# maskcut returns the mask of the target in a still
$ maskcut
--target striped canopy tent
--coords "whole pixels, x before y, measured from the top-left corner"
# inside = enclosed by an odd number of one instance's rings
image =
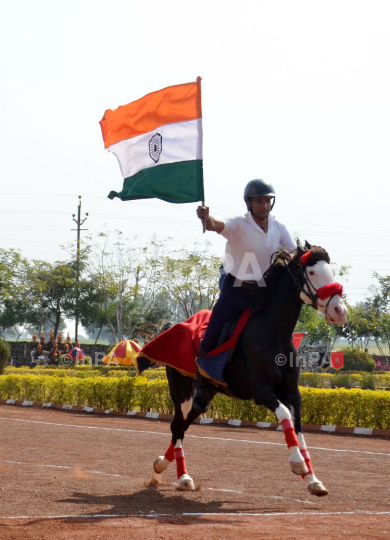
[[[133,365],[134,361],[138,354],[142,349],[140,345],[133,341],[129,340],[125,340],[116,345],[102,360],[105,363],[109,365],[124,365],[128,366]]]
[[[73,347],[66,355],[66,359],[67,358],[78,360],[81,360],[86,359],[86,356],[83,350],[77,347]]]

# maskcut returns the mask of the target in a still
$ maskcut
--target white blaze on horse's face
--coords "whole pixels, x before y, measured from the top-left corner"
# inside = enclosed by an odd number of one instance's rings
[[[308,279],[304,287],[305,291],[309,287],[312,294],[315,295],[317,290],[324,286],[335,282],[333,269],[331,267],[326,261],[318,261],[312,266],[308,266],[304,269]],[[341,325],[345,324],[347,310],[343,301],[339,295],[336,295],[331,298],[327,298],[323,300],[318,299],[317,306],[318,310],[325,315],[328,323]],[[310,298],[301,291],[300,298],[306,303],[311,304],[312,302]]]

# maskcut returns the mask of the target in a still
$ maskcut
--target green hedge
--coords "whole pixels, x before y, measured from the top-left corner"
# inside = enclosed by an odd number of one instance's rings
[[[8,366],[5,370],[5,375],[13,374],[18,375],[48,376],[63,377],[69,377],[86,378],[106,376],[109,377],[126,377],[128,374],[128,369],[124,369],[115,367],[111,368],[104,366],[99,366],[101,369],[86,367],[71,368],[38,366],[32,369],[30,367],[24,366],[16,368],[17,367]]]
[[[22,375],[40,375],[62,377],[69,377],[86,378],[103,376],[112,377],[124,377],[128,376],[128,366],[102,366],[92,367],[88,366],[68,367],[38,366],[32,369],[27,366],[17,367],[9,366],[5,368],[5,375],[13,374]],[[143,374],[148,380],[161,379],[166,379],[166,373],[165,368],[157,368],[159,369],[148,370]],[[131,376],[136,377],[136,370],[132,365],[131,370]]]
[[[300,385],[317,388],[348,388],[377,389],[390,387],[390,372],[366,373],[350,373],[338,372],[337,374],[323,373],[302,373],[299,380]]]
[[[366,352],[356,349],[347,348],[343,350],[344,358],[344,366],[340,371],[354,371],[373,372],[376,367],[376,363],[373,359],[371,355]]]
[[[101,377],[80,378],[76,377],[56,377],[44,375],[20,375],[13,374],[0,377],[0,397],[41,402],[48,402],[86,406],[123,411],[137,410],[141,411],[154,410],[161,412],[168,413],[173,410],[173,405],[169,395],[167,381],[148,381],[144,377],[135,378],[125,377],[121,378]]]
[[[380,372],[378,373],[339,373],[335,374],[325,373],[302,373],[300,379],[300,385],[316,388],[348,388],[377,389],[390,387],[390,372]],[[82,366],[72,368],[50,367],[36,367],[32,369],[26,366],[18,368],[9,366],[5,369],[5,374],[40,375],[44,375],[62,377],[71,377],[86,378],[103,376],[112,377],[126,377],[128,374],[128,367],[120,367],[100,366],[96,367]],[[149,369],[143,373],[148,380],[162,379],[166,380],[166,373],[165,368]],[[135,377],[136,373],[135,368],[132,368],[131,375]]]
[[[76,377],[55,377],[44,375],[18,375],[13,374],[0,377],[0,397],[42,402],[50,402],[86,406],[123,411],[137,410],[142,412],[149,411],[173,414],[173,406],[168,389],[168,382],[162,379],[149,381],[144,377],[135,378],[125,377],[121,378],[101,377],[80,378]],[[378,391],[308,388],[301,388],[303,403],[302,422],[313,425],[331,425],[390,429],[390,392],[382,390]],[[234,400],[218,394],[211,402],[207,417],[276,422],[276,416],[264,407],[255,405],[253,401]]]

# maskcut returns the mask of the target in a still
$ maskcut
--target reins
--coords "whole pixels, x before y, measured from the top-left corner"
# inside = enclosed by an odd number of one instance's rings
[[[334,283],[316,289],[309,277],[306,266],[307,261],[303,262],[301,259],[297,265],[299,268],[296,277],[292,271],[291,272],[289,261],[282,259],[285,266],[293,281],[293,285],[298,287],[298,297],[300,297],[300,293],[302,293],[308,297],[311,301],[311,306],[318,311],[318,300],[330,298],[326,304],[324,316],[327,317],[328,308],[333,298],[337,295],[343,298],[346,296],[342,294],[343,290],[341,284]],[[277,263],[278,257],[277,258],[278,252],[276,252],[271,255],[271,263],[270,265],[263,275],[264,280],[269,275]],[[330,285],[334,285],[331,290],[335,291],[328,294]],[[272,262],[272,258],[276,255],[275,259]],[[312,290],[316,291],[313,294]]]
[[[302,293],[308,297],[311,301],[311,305],[314,309],[318,310],[318,301],[320,297],[319,292],[323,287],[316,289],[311,280],[307,272],[306,266],[301,263],[297,263],[299,267],[297,276],[294,276],[291,270],[287,261],[285,261],[285,265],[289,273],[293,280],[294,284],[299,290],[298,294]],[[342,293],[342,286],[340,285],[335,292],[323,298],[323,299],[330,298],[327,302],[325,307],[325,311],[324,315],[327,316],[328,308],[333,298],[337,295],[344,297]],[[316,292],[314,293],[312,292],[312,288]],[[307,286],[307,289],[304,287]]]

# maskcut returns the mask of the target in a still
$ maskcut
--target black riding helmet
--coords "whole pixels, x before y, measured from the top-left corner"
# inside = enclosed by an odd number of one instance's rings
[[[273,197],[273,201],[272,203],[271,210],[273,209],[275,202],[275,191],[272,185],[260,179],[250,180],[246,186],[244,192],[244,199],[247,204],[248,200],[250,202],[253,197],[257,197],[266,196]]]

